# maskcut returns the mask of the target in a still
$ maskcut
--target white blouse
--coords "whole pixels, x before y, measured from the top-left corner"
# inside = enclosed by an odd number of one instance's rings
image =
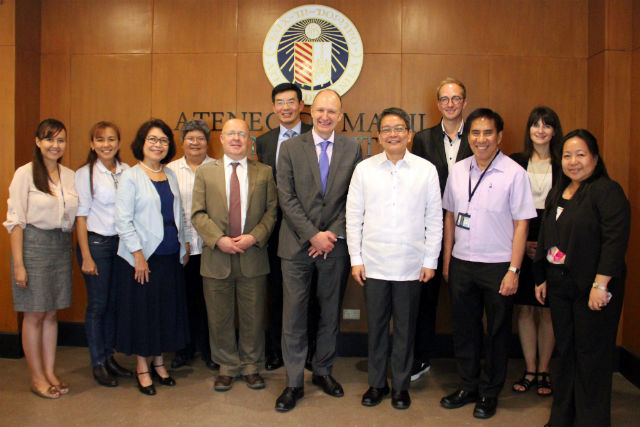
[[[75,189],[74,177],[75,173],[65,166],[59,165],[60,177],[59,185],[54,185],[50,180],[49,184],[53,194],[45,193],[35,187],[32,174],[32,163],[30,162],[16,170],[9,188],[7,219],[3,224],[10,233],[16,225],[24,229],[27,224],[46,230],[59,229],[68,232],[72,231],[78,206],[78,195]]]
[[[118,235],[115,226],[115,211],[116,189],[121,175],[123,171],[130,167],[126,164],[118,162],[116,166],[116,171],[114,174],[106,168],[99,159],[95,163],[93,169],[93,181],[94,195],[91,194],[89,174],[89,165],[87,164],[82,167],[76,172],[75,179],[75,183],[79,199],[79,206],[76,216],[86,216],[87,226],[87,230],[104,236],[113,236]]]

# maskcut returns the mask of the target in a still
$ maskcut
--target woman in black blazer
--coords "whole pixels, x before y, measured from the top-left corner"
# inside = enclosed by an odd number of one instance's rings
[[[548,296],[559,359],[558,371],[555,377],[555,393],[548,425],[556,426],[581,425],[610,426],[610,408],[613,366],[617,329],[622,307],[626,272],[625,258],[630,230],[630,206],[621,186],[609,178],[599,152],[595,137],[588,130],[578,129],[563,137],[562,166],[563,173],[547,198],[534,264],[536,279],[536,297],[541,303]]]
[[[525,129],[524,152],[512,154],[511,158],[521,165],[528,173],[537,213],[537,217],[530,220],[525,255],[523,259],[517,292],[514,300],[518,315],[518,330],[526,367],[522,378],[512,385],[513,391],[521,393],[528,391],[531,386],[537,385],[537,394],[541,396],[551,396],[552,390],[549,367],[554,345],[554,335],[549,307],[536,301],[534,281],[531,265],[535,256],[541,219],[543,214],[546,197],[561,173],[560,166],[562,139],[562,127],[557,114],[551,108],[544,106],[537,106],[531,112]]]

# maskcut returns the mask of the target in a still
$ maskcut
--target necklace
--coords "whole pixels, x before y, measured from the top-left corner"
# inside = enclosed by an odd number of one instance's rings
[[[139,162],[140,166],[141,165],[148,170],[155,173],[160,173],[163,171],[163,167],[162,165],[159,167],[161,168],[156,170],[151,168],[143,163],[144,162]]]
[[[534,188],[534,192],[541,194],[543,191],[545,182],[547,177],[551,170],[551,163],[549,162],[547,163],[547,167],[543,175],[542,179],[539,180],[537,175],[540,168],[533,165],[541,163],[539,162],[535,162],[530,159],[531,171],[529,175]]]

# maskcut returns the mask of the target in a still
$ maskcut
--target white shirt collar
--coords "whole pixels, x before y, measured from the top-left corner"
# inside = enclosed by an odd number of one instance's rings
[[[104,166],[100,159],[97,159],[95,163],[95,164],[100,172],[105,173],[112,174],[112,172]],[[116,160],[116,170],[115,174],[117,175],[121,173],[123,171],[122,170],[120,162]]]
[[[186,161],[186,156],[184,156],[178,160],[180,169],[187,169],[192,170]],[[205,155],[205,157],[203,161],[199,166],[209,162],[213,159],[207,155]]]
[[[229,157],[225,154],[223,157],[224,165],[226,166],[230,166],[231,164],[236,162],[241,164],[240,165],[244,168],[248,167],[247,166],[247,157],[242,158],[244,159],[238,160],[234,160]]]

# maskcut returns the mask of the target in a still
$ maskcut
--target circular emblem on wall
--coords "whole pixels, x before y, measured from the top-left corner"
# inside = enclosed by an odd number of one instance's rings
[[[267,34],[263,48],[263,63],[266,75],[273,86],[286,82],[294,83],[302,89],[304,103],[311,104],[317,92],[330,87],[341,95],[348,91],[358,78],[363,62],[363,48],[361,38],[354,24],[342,13],[332,8],[320,5],[305,5],[289,10],[276,20]]]

